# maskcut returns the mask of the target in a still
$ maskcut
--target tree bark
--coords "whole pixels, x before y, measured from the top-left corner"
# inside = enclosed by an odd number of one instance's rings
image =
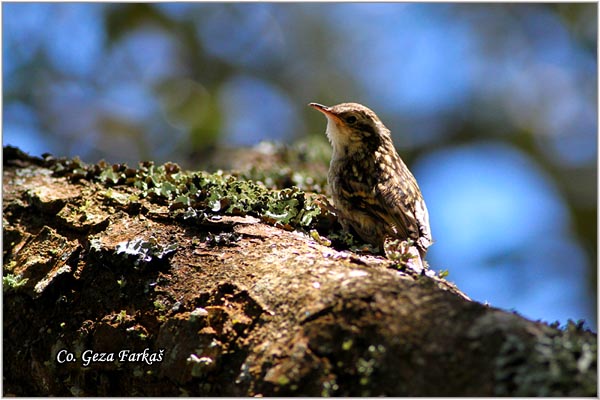
[[[90,179],[90,169],[61,174],[67,163],[29,157],[13,148],[4,148],[3,195],[4,395],[87,396],[255,396],[322,396],[596,396],[597,335],[573,323],[561,329],[472,301],[452,284],[434,274],[377,256],[336,249],[316,235],[292,229],[258,214],[207,212],[204,217],[187,220],[176,217],[179,208],[141,194],[144,190],[111,178],[109,168],[102,171],[104,180]]]

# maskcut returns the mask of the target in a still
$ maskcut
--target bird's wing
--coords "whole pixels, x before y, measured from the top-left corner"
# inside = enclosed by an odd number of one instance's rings
[[[352,208],[370,216],[376,221],[381,221],[381,226],[390,226],[389,233],[402,238],[412,238],[421,248],[426,249],[432,242],[430,230],[428,213],[419,188],[415,179],[408,169],[398,157],[387,159],[380,163],[382,167],[381,173],[377,178],[354,171],[356,166],[340,169],[341,178],[335,180],[339,190],[343,193],[340,197]],[[364,169],[369,170],[372,166],[366,165]]]
[[[399,190],[389,190],[389,188],[384,188],[381,184],[373,186],[357,181],[346,180],[342,186],[344,194],[344,199],[355,209],[370,216],[376,221],[380,221],[383,226],[393,226],[396,231],[398,236],[405,237],[409,237],[418,240],[417,231],[411,232],[408,227],[417,226],[416,214],[410,205],[406,203],[406,196]]]
[[[376,193],[375,199],[380,203],[381,214],[381,218],[395,227],[399,236],[408,237],[416,241],[422,248],[426,249],[432,243],[428,212],[420,190],[414,177],[405,165],[401,165],[399,162],[394,165],[394,173],[383,174],[381,182],[377,184],[375,189]]]

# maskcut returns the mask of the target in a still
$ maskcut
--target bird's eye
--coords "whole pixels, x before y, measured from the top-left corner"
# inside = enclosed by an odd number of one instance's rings
[[[345,120],[348,124],[352,124],[356,123],[357,119],[356,117],[351,115],[352,116],[347,117]]]

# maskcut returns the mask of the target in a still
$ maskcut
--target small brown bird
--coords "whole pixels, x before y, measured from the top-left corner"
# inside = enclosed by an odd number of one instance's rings
[[[345,103],[330,107],[315,103],[308,104],[324,114],[328,121],[326,133],[333,149],[328,176],[328,181],[336,210],[343,228],[347,231],[351,227],[363,240],[382,249],[386,238],[403,240],[412,239],[420,253],[421,259],[424,259],[427,249],[432,244],[428,212],[419,187],[414,177],[396,151],[389,131],[373,111],[362,105],[355,103]]]

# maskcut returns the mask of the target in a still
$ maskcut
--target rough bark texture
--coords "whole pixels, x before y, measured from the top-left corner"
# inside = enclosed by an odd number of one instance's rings
[[[251,216],[214,216],[194,225],[171,218],[169,208],[144,198],[128,202],[138,191],[128,186],[107,187],[99,182],[61,178],[41,161],[6,148],[3,175],[4,303],[4,395],[103,396],[205,395],[220,396],[261,395],[428,396],[561,395],[596,396],[596,335],[573,324],[561,329],[471,301],[451,284],[432,274],[423,274],[380,257],[337,250],[304,233],[277,228]]]

